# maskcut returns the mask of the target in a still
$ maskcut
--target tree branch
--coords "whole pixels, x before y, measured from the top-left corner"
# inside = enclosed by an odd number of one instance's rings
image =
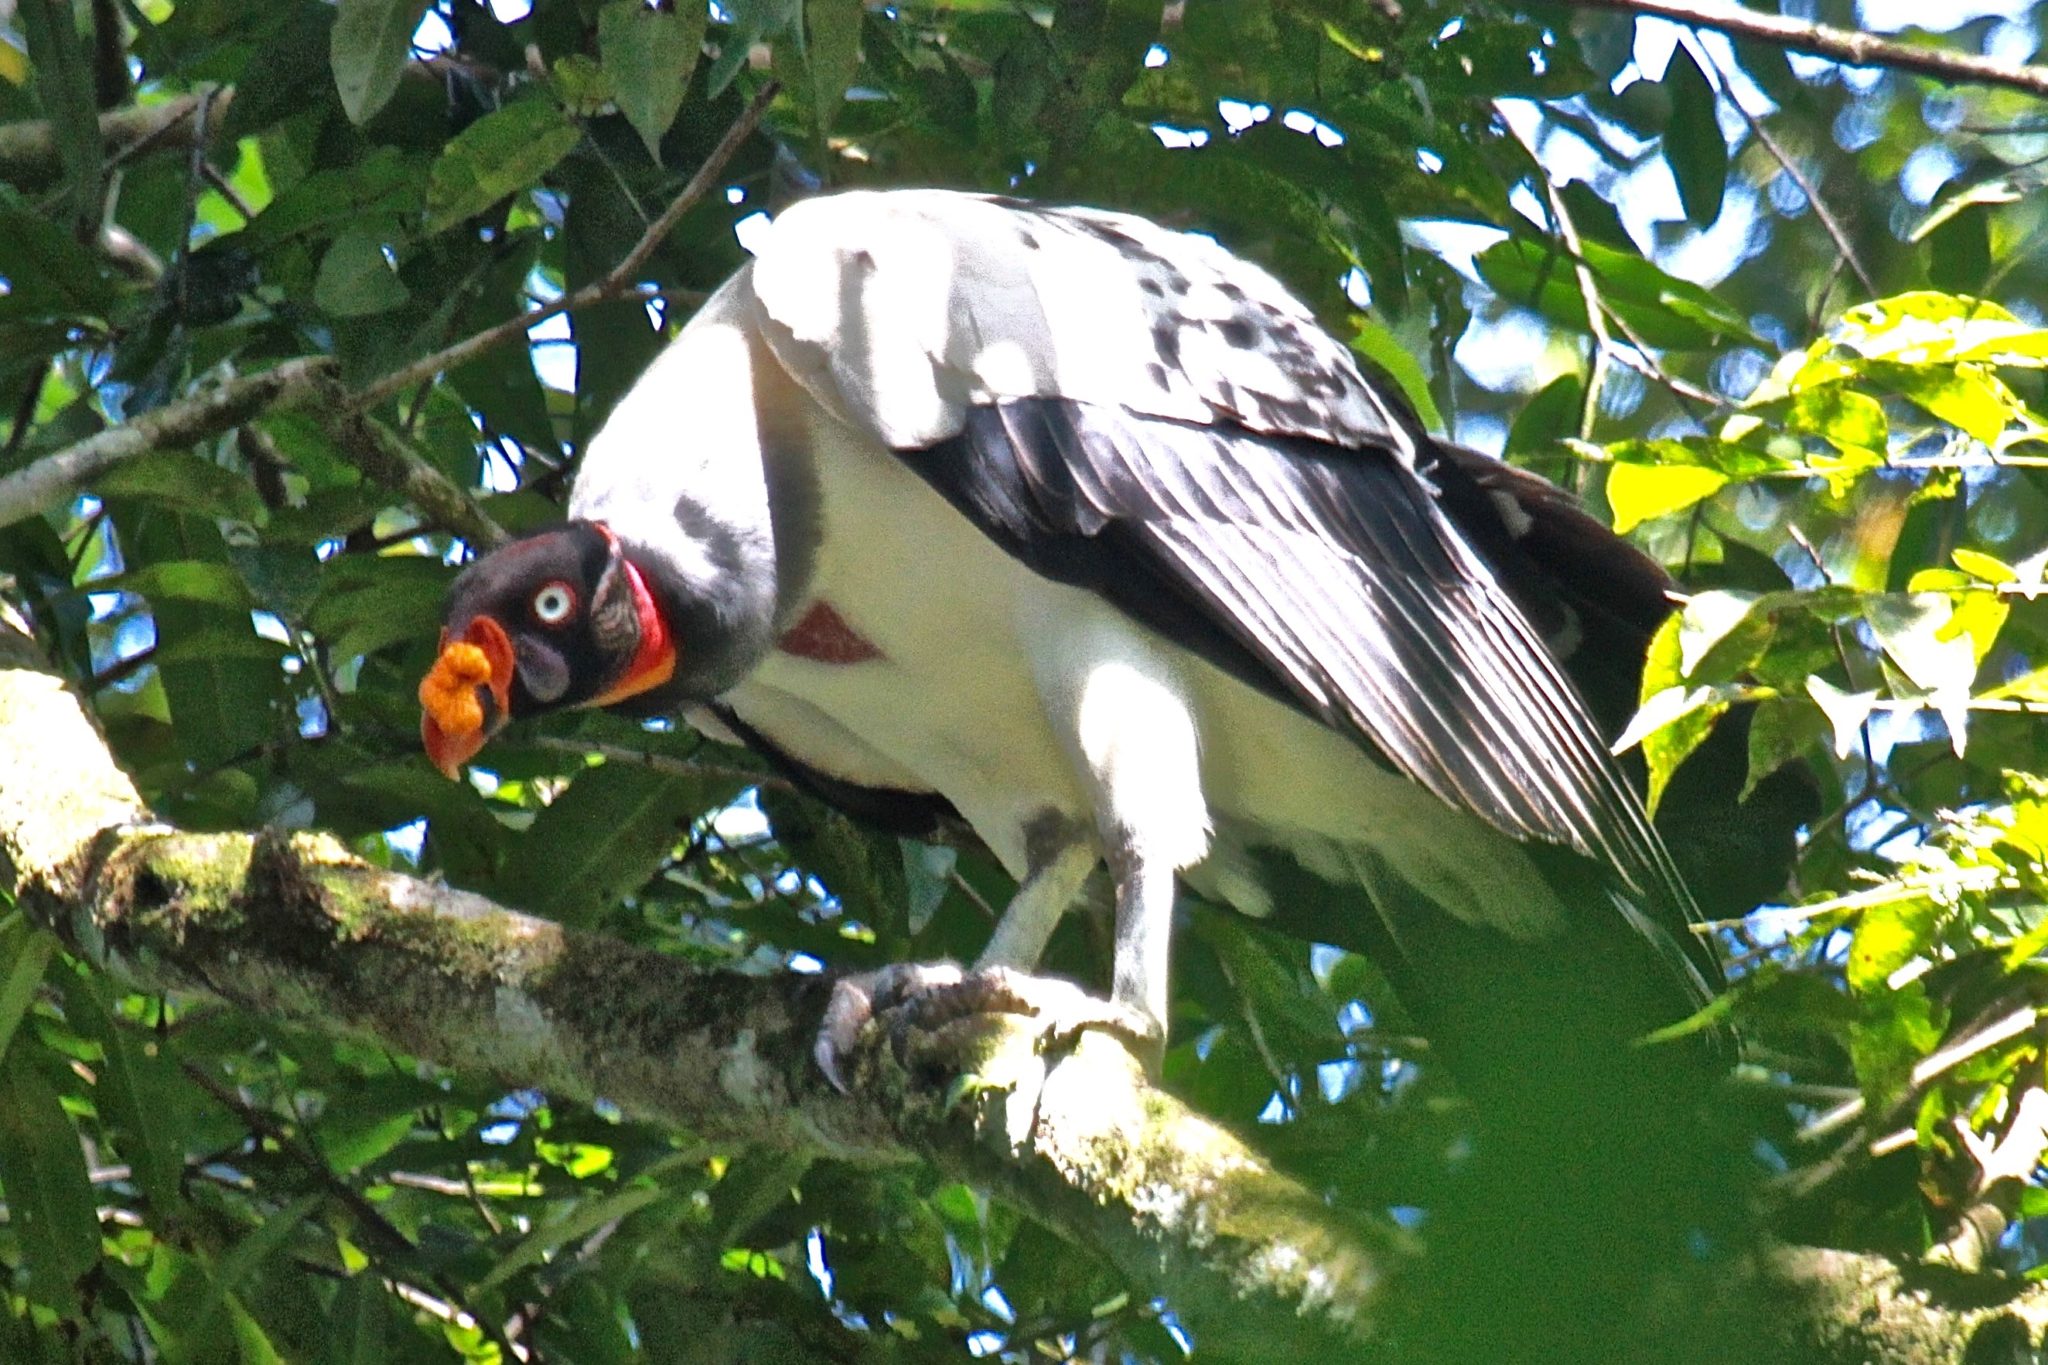
[[[210,141],[224,123],[234,96],[232,89],[198,91],[159,104],[126,106],[99,114],[100,135],[110,162],[119,163],[162,145],[188,145],[195,141]],[[0,179],[32,192],[60,179],[63,168],[52,125],[44,119],[0,124]],[[202,130],[197,119],[203,107],[205,124]]]
[[[517,337],[552,316],[633,295],[638,272],[685,215],[700,202],[762,118],[780,87],[772,81],[765,83],[671,203],[624,259],[601,279],[541,307],[506,320],[380,378],[351,395],[334,384],[335,363],[325,356],[291,360],[263,373],[229,381],[201,395],[167,404],[71,445],[0,479],[0,528],[59,506],[94,476],[120,462],[154,449],[190,445],[269,412],[301,405],[317,397],[330,414],[329,430],[357,466],[373,479],[412,501],[435,523],[486,549],[506,537],[471,494],[413,455],[396,437],[362,416],[378,404]],[[31,125],[0,126],[0,167],[5,165],[5,134]],[[193,96],[193,108],[208,107],[209,124],[218,120],[201,96]],[[225,108],[228,91],[214,96],[211,105]]]
[[[1347,1220],[1231,1134],[1148,1083],[1121,1045],[1091,1033],[1066,1052],[1042,1053],[1033,1027],[995,1025],[982,1039],[970,1086],[903,1070],[880,1038],[854,1059],[861,1086],[849,1097],[828,1086],[809,1056],[830,983],[820,976],[725,973],[518,914],[471,893],[369,867],[325,835],[184,833],[155,824],[74,696],[47,667],[35,642],[0,603],[0,884],[79,953],[148,987],[208,993],[267,1019],[366,1038],[439,1062],[574,1099],[602,1095],[630,1114],[726,1143],[889,1163],[915,1158],[1001,1193],[1036,1218],[1102,1253],[1145,1291],[1165,1294],[1208,1350],[1223,1358],[1351,1357],[1399,1293],[1402,1275],[1427,1273],[1393,1233]],[[2048,1329],[2048,1286],[1825,1249],[1793,1246],[1696,1269],[1702,1281],[1658,1300],[1676,1360],[1687,1343],[1736,1342],[1751,1364],[1966,1365],[2000,1345],[2031,1349]]]
[[[713,186],[719,175],[755,129],[781,87],[773,80],[764,84],[710,152],[665,211],[647,229],[631,251],[602,278],[542,306],[506,320],[399,369],[365,386],[352,401],[357,411],[366,410],[517,337],[555,315],[626,297],[634,291],[635,277],[665,239]]]
[[[2048,67],[2015,64],[1948,49],[1915,46],[1866,33],[1751,10],[1709,0],[1562,0],[1569,7],[1651,15],[1830,59],[1847,65],[1907,71],[1949,84],[1986,84],[2015,89],[2048,98]]]
[[[85,483],[118,463],[156,449],[185,447],[269,412],[300,406],[318,397],[331,382],[336,364],[328,357],[308,357],[287,361],[267,371],[231,379],[195,396],[169,403],[70,445],[0,479],[0,526],[6,526],[64,504]]]
[[[1147,1292],[1167,1293],[1205,1341],[1259,1358],[1271,1350],[1324,1350],[1365,1332],[1398,1256],[1395,1232],[1357,1225],[1284,1176],[1233,1135],[1152,1086],[1118,1042],[1095,1033],[1049,1055],[1023,1020],[979,1038],[969,1095],[895,1065],[883,1038],[855,1059],[863,1084],[851,1098],[832,1089],[810,1057],[831,982],[817,976],[724,973],[515,913],[471,893],[373,868],[324,835],[191,834],[145,823],[149,815],[75,699],[45,667],[33,640],[0,616],[0,872],[28,914],[58,930],[76,951],[151,988],[205,992],[272,1020],[368,1038],[452,1066],[579,1099],[602,1095],[626,1112],[717,1141],[885,1162],[919,1159],[1005,1193],[1022,1208],[1104,1254]]]

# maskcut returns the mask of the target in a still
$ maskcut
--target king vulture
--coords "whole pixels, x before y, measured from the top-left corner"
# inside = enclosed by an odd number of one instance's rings
[[[1659,572],[1541,481],[1440,443],[1273,276],[1206,239],[1123,214],[927,189],[820,196],[783,211],[750,261],[708,300],[620,402],[583,457],[563,525],[505,545],[463,571],[448,595],[441,657],[421,686],[426,750],[451,777],[505,723],[566,706],[677,712],[758,745],[832,795],[956,812],[1021,884],[966,984],[1021,981],[1090,875],[1105,866],[1115,895],[1113,1013],[1156,1045],[1168,1023],[1169,935],[1179,886],[1255,917],[1312,907],[1371,946],[1418,1018],[1462,1024],[1467,1054],[1520,1045],[1539,1060],[1582,1026],[1608,1045],[1682,1018],[1706,1000],[1712,967],[1698,952],[1692,899],[1567,670],[1620,677],[1625,709],[1641,657],[1594,658],[1600,598],[1650,626],[1666,611]],[[876,995],[956,990],[959,972],[908,970],[844,986],[820,1054],[829,1072]]]

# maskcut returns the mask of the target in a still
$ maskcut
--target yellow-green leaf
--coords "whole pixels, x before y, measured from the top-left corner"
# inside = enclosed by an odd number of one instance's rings
[[[485,210],[504,197],[535,186],[580,140],[581,131],[560,108],[545,99],[525,99],[486,116],[467,128],[449,143],[430,170],[426,200],[429,232],[438,231]]]
[[[1614,530],[1624,533],[1647,521],[1689,508],[1727,486],[1730,477],[1718,470],[1696,465],[1648,465],[1616,462],[1611,468],[1605,489],[1614,515]]]
[[[1860,992],[1884,990],[1893,973],[1927,951],[1940,916],[1940,908],[1931,900],[1917,895],[1871,908],[1862,915],[1854,932],[1846,966],[1847,979],[1852,988]]]

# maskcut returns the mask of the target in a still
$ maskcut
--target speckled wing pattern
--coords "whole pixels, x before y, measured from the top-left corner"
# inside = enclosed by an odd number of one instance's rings
[[[816,200],[786,214],[753,270],[764,330],[782,363],[825,405],[892,448],[1002,547],[1044,575],[1088,587],[1153,629],[1352,735],[1435,794],[1513,835],[1566,845],[1613,868],[1626,886],[1675,915],[1691,906],[1665,852],[1558,664],[1487,565],[1446,517],[1433,492],[1437,452],[1401,403],[1385,395],[1273,277],[1206,240],[1126,216],[953,195],[897,193]]]

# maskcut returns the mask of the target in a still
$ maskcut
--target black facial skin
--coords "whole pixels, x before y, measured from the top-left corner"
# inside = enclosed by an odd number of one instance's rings
[[[516,661],[507,719],[518,719],[589,702],[612,688],[626,672],[640,645],[639,613],[617,543],[591,522],[571,522],[502,545],[465,569],[450,588],[443,619],[451,639],[461,639],[477,617],[493,618],[511,640]],[[570,598],[568,613],[553,623],[542,619],[536,602],[552,584],[566,588]]]

